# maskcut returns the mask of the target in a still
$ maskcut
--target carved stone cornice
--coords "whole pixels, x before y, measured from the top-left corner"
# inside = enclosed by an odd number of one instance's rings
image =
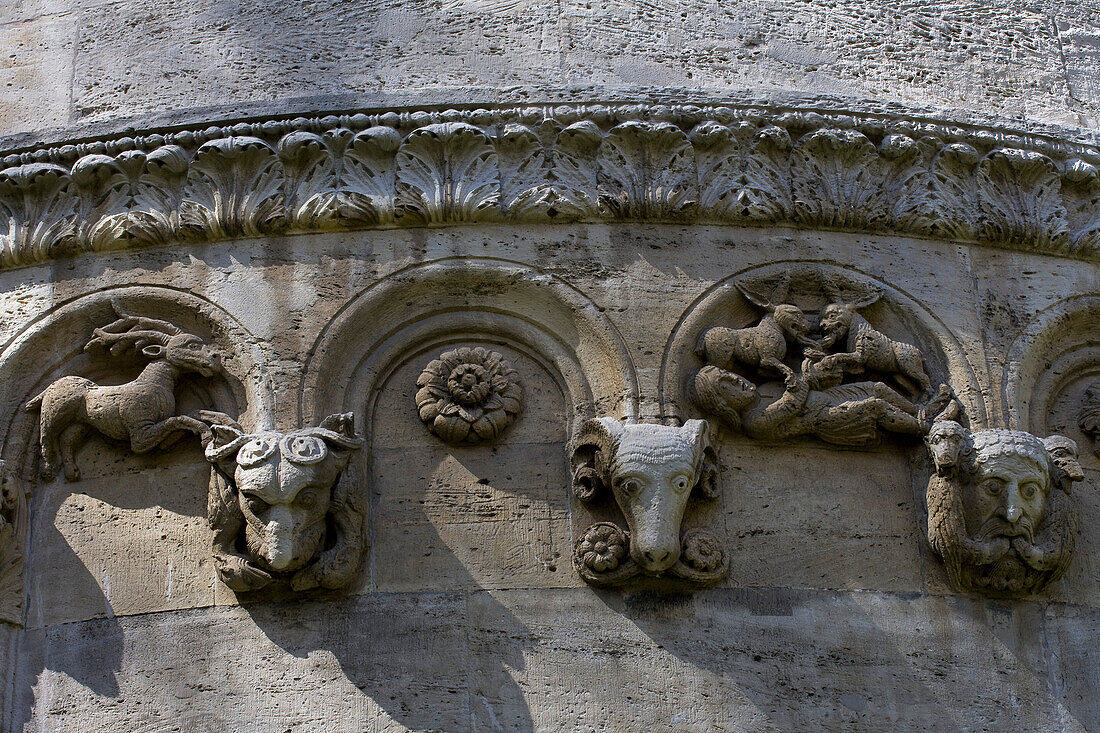
[[[14,267],[80,253],[186,241],[198,242],[270,234],[487,222],[648,221],[752,226],[770,224],[922,236],[1100,261],[1100,149],[1047,136],[883,115],[828,114],[749,106],[738,107],[640,104],[397,111],[248,122],[53,146],[9,154],[0,159],[0,267]]]

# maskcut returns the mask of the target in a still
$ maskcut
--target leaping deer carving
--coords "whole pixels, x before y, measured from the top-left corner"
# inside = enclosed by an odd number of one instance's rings
[[[172,443],[183,433],[193,433],[205,439],[210,436],[210,426],[196,417],[176,414],[175,387],[182,373],[195,372],[209,378],[221,370],[219,354],[199,337],[184,331],[170,322],[127,314],[116,301],[111,301],[118,319],[104,327],[95,329],[84,349],[106,348],[111,355],[118,355],[131,347],[150,360],[137,378],[123,385],[102,387],[84,377],[68,376],[58,379],[25,406],[28,411],[40,411],[40,438],[43,460],[43,474],[48,478],[55,476],[60,462],[69,481],[79,480],[81,474],[74,460],[75,451],[92,429],[111,439],[128,441],[133,452],[144,453]],[[222,422],[218,413],[199,412],[200,417]]]

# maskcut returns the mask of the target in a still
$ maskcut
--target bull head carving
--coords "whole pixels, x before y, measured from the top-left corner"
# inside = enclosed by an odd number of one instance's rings
[[[365,513],[357,487],[344,475],[352,452],[359,449],[363,441],[354,434],[352,413],[328,416],[319,427],[285,433],[265,432],[246,434],[234,427],[216,425],[205,455],[213,465],[207,518],[214,532],[215,565],[223,582],[236,591],[258,590],[278,577],[288,578],[294,591],[316,587],[339,588],[352,580],[365,547],[363,523]]]
[[[711,583],[723,578],[729,565],[718,543],[708,535],[696,529],[681,536],[681,524],[689,498],[693,493],[707,499],[718,496],[718,464],[709,424],[703,420],[689,420],[682,427],[648,424],[623,424],[612,418],[588,419],[575,442],[572,456],[574,493],[583,501],[594,501],[611,495],[627,520],[628,532],[611,523],[594,524],[577,544],[573,563],[585,581],[601,586],[621,582],[639,573],[656,576],[667,573],[699,583]]]

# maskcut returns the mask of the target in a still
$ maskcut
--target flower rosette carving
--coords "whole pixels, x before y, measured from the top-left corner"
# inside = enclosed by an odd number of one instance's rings
[[[693,529],[684,533],[681,539],[681,556],[679,561],[668,571],[672,574],[699,584],[712,584],[727,576],[729,561],[719,539],[712,534],[700,529]]]
[[[482,348],[463,347],[444,353],[428,364],[417,380],[418,391],[415,398],[420,417],[430,431],[446,442],[454,444],[468,444],[497,439],[514,420],[522,408],[523,391],[519,374],[500,353]]]
[[[613,522],[599,522],[590,526],[574,548],[573,563],[578,574],[588,583],[598,586],[605,586],[623,582],[639,574],[640,569],[629,556],[629,534]]]

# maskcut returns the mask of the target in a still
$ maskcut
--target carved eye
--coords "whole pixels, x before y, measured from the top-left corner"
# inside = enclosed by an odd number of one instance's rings
[[[317,463],[324,459],[328,451],[325,441],[317,437],[308,435],[289,435],[282,440],[282,452],[287,459],[296,464],[309,465]]]
[[[318,499],[317,493],[314,491],[306,491],[299,494],[295,499],[295,503],[307,509],[311,509],[316,506]]]
[[[1036,495],[1038,488],[1034,483],[1026,483],[1020,487],[1020,494],[1026,499],[1030,500]]]
[[[673,489],[678,493],[683,493],[689,488],[690,482],[688,477],[684,475],[679,475],[674,478],[672,482]]]
[[[261,515],[270,509],[270,504],[253,494],[242,494],[243,498],[248,510],[255,515]]]
[[[988,479],[981,484],[982,490],[991,496],[998,496],[1002,494],[1004,490],[1004,482],[999,479]]]
[[[641,483],[637,479],[631,478],[620,480],[619,484],[620,490],[627,495],[637,495],[641,490]]]
[[[263,435],[254,437],[243,445],[238,452],[237,461],[240,466],[247,468],[254,466],[271,456],[277,446],[277,436],[271,436]]]

